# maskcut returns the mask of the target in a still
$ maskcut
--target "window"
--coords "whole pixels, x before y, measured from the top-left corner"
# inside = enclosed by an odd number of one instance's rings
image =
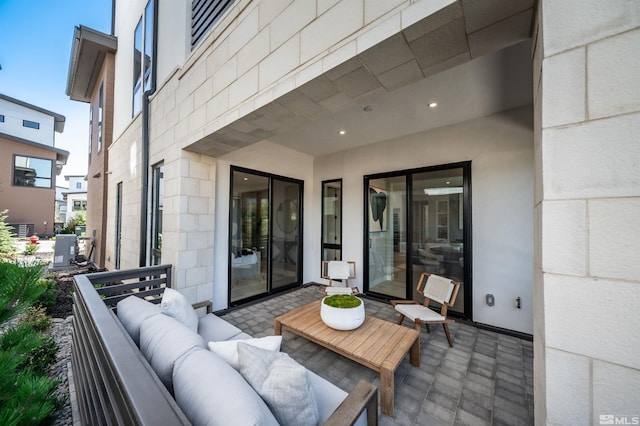
[[[152,176],[152,231],[151,250],[152,254],[151,265],[159,265],[161,261],[162,241],[163,207],[164,181],[163,170],[164,168],[162,163],[153,167]]]
[[[104,95],[104,83],[102,83],[99,90],[98,116],[98,120],[97,127],[98,125],[97,134],[97,152],[100,153],[102,146],[103,124],[103,117]]]
[[[192,0],[192,27],[191,32],[192,36],[191,45],[192,51],[201,40],[224,14],[234,2],[234,0]]]
[[[142,83],[141,67],[142,45],[142,17],[135,28],[134,37],[133,80],[133,117],[141,110],[141,95],[142,97],[141,88]]]
[[[0,114],[0,122],[4,122],[5,120],[5,116]]]
[[[341,222],[342,216],[342,210],[341,206],[342,200],[342,180],[322,181],[322,225],[321,260],[342,260],[341,246],[342,226]]]
[[[89,133],[88,158],[89,164],[91,164],[92,143],[93,141],[93,105],[90,104],[89,113]]]
[[[76,182],[76,189],[81,189],[82,187],[82,186],[81,182]]]
[[[40,124],[37,122],[32,121],[28,120],[23,120],[23,127],[31,128],[35,129],[39,129],[40,128]]]
[[[151,75],[153,64],[153,11],[153,1],[149,1],[145,9],[144,22],[144,55],[143,68],[144,90],[147,91],[151,89]]]
[[[73,211],[79,211],[86,210],[87,205],[87,201],[85,200],[74,200],[73,203]]]
[[[52,160],[15,155],[14,159],[13,184],[16,186],[23,186],[45,188],[52,188],[52,171],[53,165]]]
[[[153,38],[154,34],[153,27],[153,17],[154,13],[152,0],[150,0],[145,7],[144,16],[140,18],[134,32],[133,85],[133,116],[137,114],[141,109],[143,90],[146,91],[151,88],[151,77],[154,64],[153,49]]]

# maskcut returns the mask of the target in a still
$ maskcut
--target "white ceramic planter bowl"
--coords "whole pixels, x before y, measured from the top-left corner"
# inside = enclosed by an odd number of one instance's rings
[[[334,329],[341,330],[352,330],[357,328],[362,325],[365,319],[365,313],[364,302],[361,298],[361,303],[359,306],[351,308],[337,308],[325,304],[323,297],[321,304],[321,308],[320,312],[321,318],[326,325]]]

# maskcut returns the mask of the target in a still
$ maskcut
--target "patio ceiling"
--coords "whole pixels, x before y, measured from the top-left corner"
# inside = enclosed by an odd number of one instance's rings
[[[266,105],[194,143],[185,149],[217,157],[265,139],[313,156],[319,156],[477,118],[532,103],[531,43],[529,38],[533,19],[533,0],[493,0],[487,1],[459,0]],[[437,102],[437,108],[429,108],[429,102]]]

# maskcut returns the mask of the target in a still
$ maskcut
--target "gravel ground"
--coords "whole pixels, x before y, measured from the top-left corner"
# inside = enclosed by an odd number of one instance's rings
[[[72,324],[73,317],[69,315],[66,319],[54,318],[54,324],[48,334],[52,335],[54,339],[60,348],[57,357],[57,362],[50,367],[50,376],[60,380],[60,384],[58,388],[58,393],[65,398],[65,404],[61,410],[58,419],[53,424],[54,426],[71,425],[73,424],[72,410],[70,398],[68,378],[68,366],[70,366],[71,358]]]

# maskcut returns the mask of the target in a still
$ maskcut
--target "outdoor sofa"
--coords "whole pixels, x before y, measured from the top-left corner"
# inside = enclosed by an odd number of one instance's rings
[[[252,337],[210,312],[211,302],[196,304],[195,308],[205,308],[208,312],[198,319],[197,333],[176,319],[161,313],[158,305],[166,288],[171,288],[171,264],[130,270],[79,275],[75,277],[72,366],[81,424],[113,424],[141,425],[218,424],[270,424],[275,419],[263,411],[266,406],[236,370],[207,348],[207,341],[228,341]],[[318,420],[324,425],[377,424],[377,387],[362,380],[349,394],[312,372],[305,370],[317,407]],[[236,344],[244,353],[258,350],[248,350],[248,345]]]

